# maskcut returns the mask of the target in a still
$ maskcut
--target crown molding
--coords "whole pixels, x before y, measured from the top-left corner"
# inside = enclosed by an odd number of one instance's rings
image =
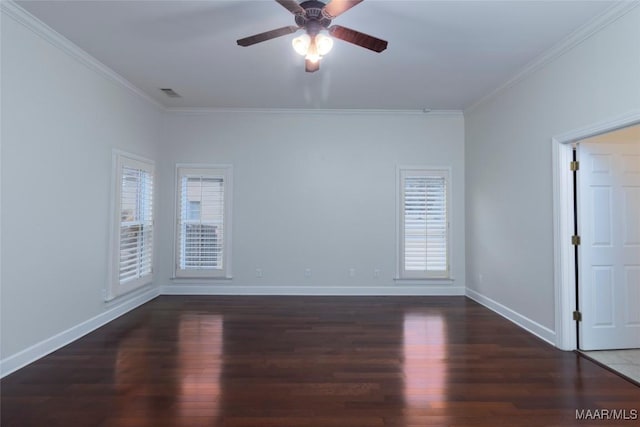
[[[164,106],[152,98],[119,74],[86,52],[78,46],[60,34],[17,4],[12,0],[0,0],[0,11],[5,15],[27,28],[80,63],[123,88],[152,105],[153,107],[161,110],[165,108]]]
[[[564,39],[546,51],[529,63],[520,71],[515,75],[504,83],[463,110],[466,115],[472,112],[479,107],[495,98],[508,89],[516,85],[544,67],[570,50],[583,42],[593,35],[631,11],[640,5],[640,0],[622,0],[621,2],[617,2],[576,30]]]
[[[339,114],[368,115],[372,114],[448,116],[455,117],[470,113],[480,106],[490,101],[509,88],[517,84],[584,41],[594,34],[639,6],[640,0],[624,0],[613,5],[550,49],[532,61],[513,77],[465,109],[461,110],[399,109],[353,109],[271,108],[175,108],[167,107],[160,103],[123,77],[18,5],[12,0],[0,0],[0,12],[13,19],[90,69],[149,103],[154,107],[165,112],[181,115],[202,115],[223,113],[286,114]]]
[[[177,108],[167,107],[150,96],[126,79],[40,20],[12,0],[0,0],[0,12],[27,28],[80,63],[147,102],[157,109],[169,113],[181,115],[202,115],[226,113],[241,114],[251,113],[256,114],[329,114],[352,115],[421,115],[447,117],[463,117],[463,110],[432,110],[427,108],[413,109],[324,109],[302,108]]]
[[[304,114],[311,115],[315,114],[320,115],[416,115],[434,116],[463,117],[462,110],[399,109],[336,109],[288,108],[165,108],[165,112],[178,115],[199,115],[222,114]]]

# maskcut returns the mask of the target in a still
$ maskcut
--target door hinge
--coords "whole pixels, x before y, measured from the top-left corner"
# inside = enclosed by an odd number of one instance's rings
[[[578,322],[582,321],[582,316],[580,311],[574,311],[573,314],[573,320]]]
[[[579,161],[573,161],[571,162],[570,163],[570,170],[573,171],[578,171],[579,169]]]
[[[579,235],[573,235],[571,238],[571,244],[575,246],[577,246],[581,244],[581,239]]]

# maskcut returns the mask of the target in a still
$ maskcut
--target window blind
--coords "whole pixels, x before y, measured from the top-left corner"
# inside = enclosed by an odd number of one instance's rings
[[[119,250],[119,282],[122,284],[151,274],[152,269],[153,243],[153,177],[150,171],[138,168],[123,166],[121,176]]]
[[[431,272],[441,276],[446,275],[448,268],[448,242],[447,181],[445,176],[434,175],[430,177],[426,172],[414,175],[406,174],[403,178],[403,203],[402,207],[403,225],[402,236],[403,252],[402,256],[403,268],[404,272]]]
[[[189,174],[180,176],[179,235],[179,247],[178,266],[180,270],[222,270],[224,266],[224,244],[225,180],[221,177],[201,175],[195,176]]]

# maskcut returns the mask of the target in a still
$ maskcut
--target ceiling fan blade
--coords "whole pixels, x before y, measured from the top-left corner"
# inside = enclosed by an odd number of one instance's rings
[[[286,35],[293,33],[300,29],[301,27],[291,26],[284,27],[261,33],[237,40],[237,44],[241,46],[248,46],[265,41]]]
[[[306,10],[302,8],[296,0],[276,0],[278,3],[294,14],[304,14]]]
[[[320,66],[320,61],[316,61],[315,63],[309,60],[305,60],[305,71],[308,72],[314,72],[319,70]]]
[[[388,42],[384,40],[344,27],[335,24],[328,29],[329,33],[334,37],[353,44],[369,49],[376,52],[382,52],[387,48]]]
[[[323,15],[329,19],[333,19],[351,8],[362,2],[364,0],[331,0],[323,9]]]

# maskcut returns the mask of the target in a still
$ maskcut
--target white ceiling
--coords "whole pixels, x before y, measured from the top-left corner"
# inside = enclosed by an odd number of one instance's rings
[[[611,6],[613,1],[576,0],[500,1],[431,1],[367,0],[335,19],[334,23],[361,31],[389,41],[389,49],[379,54],[337,40],[332,51],[322,60],[320,72],[304,73],[304,59],[295,54],[291,46],[292,35],[248,47],[237,47],[236,39],[294,23],[292,15],[273,0],[197,1],[109,1],[22,1],[18,4],[167,107],[206,108],[434,109],[459,110],[469,106],[515,75],[528,63]],[[158,89],[172,87],[183,98],[171,100]]]

